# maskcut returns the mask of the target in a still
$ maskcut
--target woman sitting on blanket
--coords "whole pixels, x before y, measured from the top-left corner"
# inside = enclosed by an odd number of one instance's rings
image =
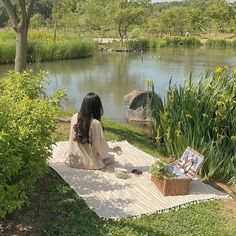
[[[103,107],[99,96],[94,93],[88,93],[85,97],[82,103],[81,107],[80,112],[73,115],[71,121],[71,126],[68,151],[68,156],[65,163],[71,167],[85,169],[102,169],[108,164],[114,161],[114,155],[108,152],[114,152],[116,153],[121,152],[121,148],[118,146],[112,147],[114,148],[109,147],[104,135],[103,127],[100,121],[103,114]]]

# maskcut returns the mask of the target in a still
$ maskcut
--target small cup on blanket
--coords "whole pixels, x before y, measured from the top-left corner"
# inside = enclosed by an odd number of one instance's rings
[[[128,173],[127,169],[123,168],[115,168],[115,174],[117,178],[126,179],[128,178]]]

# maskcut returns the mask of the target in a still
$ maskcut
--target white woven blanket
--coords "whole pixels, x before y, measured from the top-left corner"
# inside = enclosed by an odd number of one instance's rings
[[[204,200],[225,198],[229,197],[228,195],[215,189],[210,186],[205,184],[198,180],[191,181],[191,191],[189,195],[179,196],[170,196],[164,197],[155,186],[150,179],[150,175],[148,172],[150,166],[155,160],[155,158],[131,145],[127,141],[117,142],[117,144],[121,147],[123,152],[121,156],[115,156],[115,162],[107,167],[105,171],[94,171],[71,168],[65,165],[64,160],[64,153],[67,146],[67,142],[58,142],[53,148],[53,153],[52,157],[49,161],[49,165],[63,178],[78,195],[84,199],[88,207],[95,212],[99,217],[108,218],[119,218],[131,216],[138,216],[142,214],[149,214],[160,211],[166,211],[172,208],[178,208],[187,204],[194,203]],[[130,174],[129,178],[124,180],[116,177],[114,173],[114,167],[122,167],[128,169],[129,173],[135,168],[141,169],[144,173],[140,176]]]

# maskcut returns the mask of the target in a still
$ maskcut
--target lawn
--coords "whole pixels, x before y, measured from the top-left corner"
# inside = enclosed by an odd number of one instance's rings
[[[232,199],[223,201],[210,201],[188,206],[177,211],[172,211],[165,213],[157,213],[148,216],[144,215],[137,219],[124,219],[119,221],[109,220],[108,221],[98,218],[94,212],[88,209],[85,203],[52,169],[48,168],[44,176],[38,181],[29,197],[29,204],[25,206],[21,209],[8,216],[4,221],[0,222],[0,234],[5,235],[105,235],[161,235],[165,236],[170,235],[212,235],[216,236],[227,235],[232,236],[236,235],[236,200]],[[105,129],[107,140],[127,140],[132,144],[154,156],[159,156],[152,140],[147,138],[141,131],[126,125],[104,119],[103,122]],[[68,118],[58,123],[58,140],[68,140],[69,126]],[[74,111],[61,113],[60,116],[70,116]]]

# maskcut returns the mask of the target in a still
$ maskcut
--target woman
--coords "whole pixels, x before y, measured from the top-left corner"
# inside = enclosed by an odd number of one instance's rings
[[[71,122],[71,126],[69,142],[68,158],[66,160],[66,164],[70,166],[75,168],[88,169],[101,169],[114,160],[114,156],[108,152],[121,152],[121,148],[117,146],[113,148],[110,148],[104,136],[103,128],[100,122],[101,118],[103,114],[103,107],[99,96],[94,93],[88,93],[85,97],[82,103],[81,107],[80,112],[72,116]]]

